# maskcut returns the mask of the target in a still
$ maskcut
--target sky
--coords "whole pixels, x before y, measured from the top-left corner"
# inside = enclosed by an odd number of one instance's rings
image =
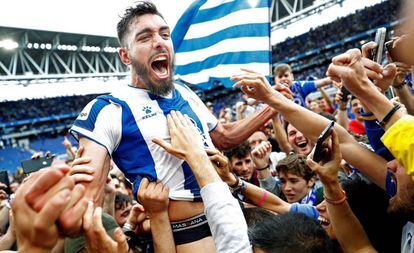
[[[116,37],[116,25],[120,16],[127,6],[133,5],[136,0],[27,0],[3,0],[0,10],[0,26],[18,27],[52,31],[58,31],[87,34],[110,36]],[[342,7],[336,6],[320,14],[314,15],[290,26],[286,29],[281,29],[272,33],[272,44],[282,41],[287,37],[292,37],[306,32],[311,26],[315,26],[330,22],[339,17],[347,14],[368,5],[375,4],[383,0],[345,0]],[[195,0],[152,0],[164,16],[168,24],[172,29],[184,10]]]
[[[119,16],[122,14],[126,7],[134,4],[135,0],[34,0],[3,0],[0,10],[0,26],[17,27],[43,30],[56,31],[109,36],[116,36],[116,25],[119,20]],[[173,27],[181,15],[194,0],[153,0],[163,15],[170,26]]]

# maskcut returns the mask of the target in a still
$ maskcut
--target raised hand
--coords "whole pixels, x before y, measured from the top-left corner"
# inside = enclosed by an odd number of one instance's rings
[[[157,213],[167,212],[168,208],[169,200],[169,187],[165,186],[160,182],[150,182],[145,177],[141,182],[138,191],[137,196],[139,201],[141,202],[149,216],[159,214]]]
[[[236,179],[229,167],[229,161],[227,157],[222,154],[219,150],[211,149],[205,149],[207,153],[209,156],[209,158],[218,174],[223,181],[230,185],[234,185],[236,181]]]
[[[88,183],[93,181],[94,177],[93,175],[96,169],[92,167],[87,165],[90,161],[91,163],[91,158],[86,156],[82,157],[80,157],[83,151],[83,147],[80,147],[77,156],[73,162],[69,172],[70,177],[74,179],[75,183],[80,183],[84,182]]]
[[[324,185],[327,184],[338,183],[338,173],[340,165],[342,158],[341,151],[339,145],[339,141],[338,136],[335,130],[333,130],[331,140],[331,145],[327,147],[330,150],[328,158],[326,160],[322,160],[319,164],[312,160],[315,149],[314,148],[307,158],[307,163],[311,170],[318,174],[321,181]]]
[[[187,160],[187,155],[194,153],[200,152],[204,152],[204,146],[202,138],[199,132],[195,126],[187,115],[183,115],[178,111],[171,111],[167,117],[168,127],[171,138],[171,143],[169,143],[164,140],[155,137],[152,141],[163,148],[169,153],[175,156],[180,159]]]
[[[61,230],[58,227],[58,219],[62,216],[64,211],[71,208],[70,199],[84,194],[85,188],[81,185],[75,187],[73,182],[67,182],[72,180],[66,176],[68,169],[59,169],[47,168],[31,174],[25,183],[20,186],[12,203],[12,208],[17,239],[19,243],[19,252],[46,252],[54,247],[59,238]],[[86,208],[86,204],[80,212],[84,212]]]
[[[363,45],[361,49],[362,51],[362,60],[367,74],[370,79],[374,81],[374,84],[378,87],[383,91],[387,90],[393,81],[396,74],[396,69],[395,64],[389,64],[384,67],[377,63],[371,60],[371,51],[379,46],[376,43],[371,41]]]
[[[128,253],[128,245],[124,234],[121,228],[117,228],[114,232],[114,240],[107,234],[105,229],[102,223],[102,208],[100,207],[94,208],[93,203],[89,201],[87,209],[83,217],[83,228],[85,232],[86,242],[86,251],[89,253],[98,253],[102,252],[111,253]]]
[[[362,93],[366,92],[367,88],[368,87],[372,88],[373,84],[368,78],[363,64],[361,52],[357,49],[351,49],[345,53],[340,55],[333,58],[331,63],[328,69],[327,74],[333,81],[340,82],[353,94],[357,96]]]
[[[263,141],[251,151],[252,159],[257,169],[258,168],[263,168],[268,167],[270,159],[269,161],[270,154],[272,150],[272,145],[267,141]]]
[[[267,80],[262,74],[246,69],[241,69],[244,73],[232,76],[231,79],[233,81],[238,81],[234,84],[233,88],[241,87],[241,90],[250,97],[264,102],[266,103],[275,91],[271,86]]]
[[[126,223],[130,225],[131,225],[132,230],[135,230],[138,225],[139,224],[143,222],[146,218],[146,212],[144,208],[141,204],[137,203],[132,208],[130,214]]]

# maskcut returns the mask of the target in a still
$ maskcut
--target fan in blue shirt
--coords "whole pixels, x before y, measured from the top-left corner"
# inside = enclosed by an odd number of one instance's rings
[[[310,93],[315,92],[320,88],[330,84],[331,80],[328,77],[321,79],[313,81],[295,81],[294,78],[291,67],[287,64],[280,64],[275,67],[274,72],[275,80],[274,80],[276,84],[282,84],[290,88],[294,95],[294,102],[306,108],[306,98]]]

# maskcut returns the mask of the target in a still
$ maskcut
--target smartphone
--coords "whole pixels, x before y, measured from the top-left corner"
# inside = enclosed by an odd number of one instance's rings
[[[390,40],[385,43],[385,47],[387,51],[389,54],[389,56],[392,62],[394,62],[399,61],[396,59],[398,59],[396,49],[395,51],[393,47],[394,41],[395,40]]]
[[[21,163],[23,170],[24,174],[29,174],[37,171],[43,168],[48,167],[51,165],[54,157],[50,156],[44,156],[46,157],[42,157],[34,159],[30,159],[21,161]]]
[[[324,151],[324,147],[323,144],[332,133],[335,122],[334,121],[330,121],[332,122],[323,130],[318,138],[315,148],[313,156],[313,160],[316,162],[320,162],[324,157],[326,155]]]
[[[7,186],[6,189],[4,189],[6,193],[10,195],[11,194],[10,183],[9,179],[8,172],[4,170],[0,171],[0,182],[6,185]]]
[[[348,100],[348,96],[352,94],[344,87],[346,86],[343,86],[341,87],[342,97],[341,101],[343,102],[347,102]]]
[[[375,41],[378,46],[378,47],[372,50],[371,55],[371,60],[372,60],[380,64],[381,64],[382,59],[383,55],[385,41],[386,35],[386,28],[383,27],[378,29],[377,30],[375,38]]]

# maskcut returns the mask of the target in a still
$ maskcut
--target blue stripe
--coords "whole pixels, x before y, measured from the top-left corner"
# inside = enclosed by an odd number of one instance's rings
[[[154,161],[147,145],[139,128],[136,123],[135,119],[131,110],[127,103],[110,95],[104,96],[108,101],[110,100],[122,106],[122,135],[120,143],[118,147],[114,152],[112,157],[117,166],[122,170],[125,175],[134,185],[134,196],[136,197],[137,190],[142,178],[146,178],[150,181],[156,181],[157,177]]]
[[[205,69],[213,68],[219,65],[237,64],[260,63],[269,63],[269,54],[267,50],[262,51],[255,51],[235,52],[231,52],[213,56],[209,57],[202,61],[194,62],[184,65],[177,65],[174,73],[181,75],[185,75],[193,73],[197,73]],[[230,75],[234,73],[229,73]]]
[[[102,109],[106,106],[109,105],[109,102],[99,98],[103,97],[104,96],[99,96],[93,105],[88,113],[87,119],[83,120],[77,119],[75,120],[74,125],[89,131],[93,132],[97,118]]]
[[[223,17],[227,15],[240,10],[249,9],[253,9],[251,5],[245,0],[235,0],[235,1],[227,3],[222,4],[213,8],[202,10],[199,11],[192,21],[193,24],[195,24],[213,20],[222,18]],[[269,7],[269,1],[267,0],[260,0],[260,1],[257,6],[253,6],[254,8],[258,8]]]
[[[194,200],[196,201],[200,201],[201,199],[200,189],[195,177],[190,167],[187,162],[183,162],[182,166],[184,174],[185,181],[184,186],[184,188],[191,191],[191,192],[194,196]]]
[[[246,24],[229,27],[225,29],[204,37],[191,39],[183,40],[180,47],[176,49],[176,53],[193,51],[209,47],[227,39],[241,38],[246,37],[269,37],[269,23],[256,23],[254,24]]]
[[[177,22],[175,28],[171,34],[171,38],[173,42],[174,47],[174,51],[177,51],[178,48],[180,48],[182,42],[188,30],[192,23],[192,20],[199,10],[199,8],[208,0],[199,0],[194,2],[190,5],[190,6],[183,14]]]
[[[194,122],[199,130],[203,135],[210,134],[203,127],[201,122],[199,118],[196,114],[192,109],[189,104],[182,96],[179,91],[175,89],[173,92],[173,95],[171,99],[166,98],[158,96],[154,94],[149,93],[150,99],[157,101],[158,105],[162,110],[164,115],[167,116],[171,110],[179,111],[183,114],[188,115]],[[189,190],[193,193],[195,197],[199,197],[200,193],[200,189],[197,183],[194,175],[188,166],[184,161],[183,166],[182,164],[185,180],[184,188]]]

